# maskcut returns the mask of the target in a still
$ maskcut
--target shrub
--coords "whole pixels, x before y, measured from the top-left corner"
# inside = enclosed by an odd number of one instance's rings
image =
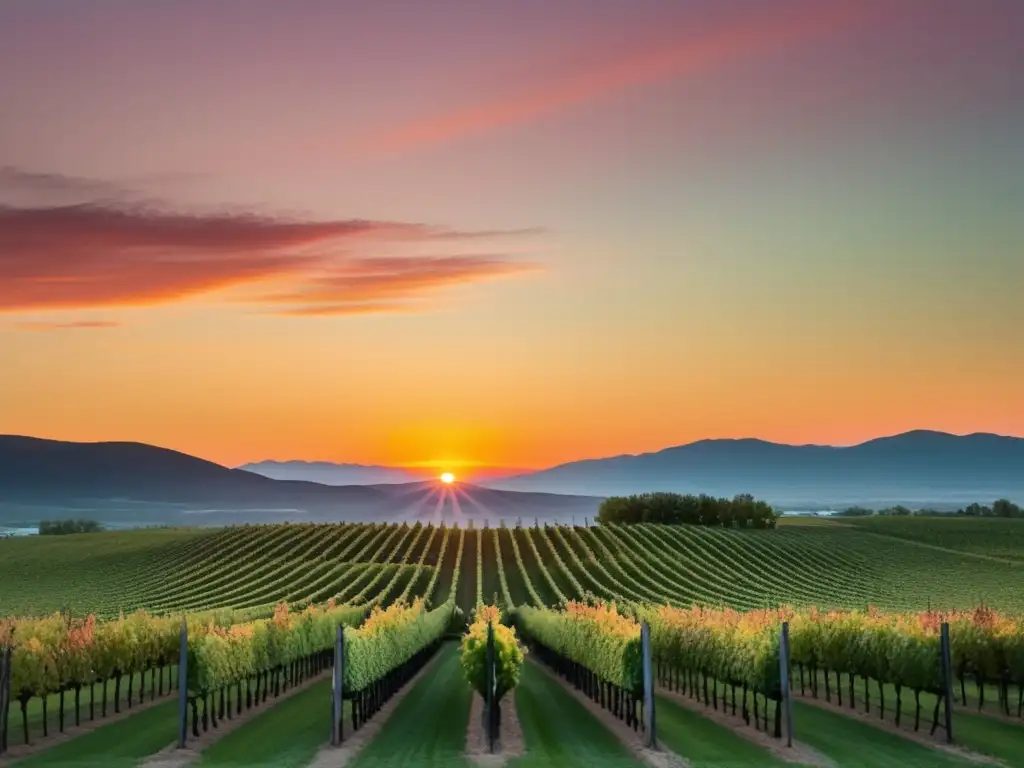
[[[514,628],[501,624],[501,612],[497,606],[481,605],[475,613],[473,621],[461,643],[461,664],[465,678],[476,691],[486,698],[486,684],[487,632],[489,623],[493,628],[497,683],[496,702],[518,684],[526,651],[519,641]]]

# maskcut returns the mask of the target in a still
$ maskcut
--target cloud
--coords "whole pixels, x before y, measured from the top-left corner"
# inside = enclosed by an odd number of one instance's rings
[[[120,323],[111,321],[82,321],[60,322],[31,322],[27,321],[14,324],[17,329],[27,331],[51,331],[81,329],[106,329],[120,327]]]
[[[389,151],[444,141],[517,123],[529,122],[550,113],[611,94],[629,87],[687,75],[812,37],[822,35],[848,23],[868,5],[865,0],[837,3],[815,3],[790,13],[762,12],[714,31],[704,38],[679,40],[654,48],[649,47],[608,61],[602,56],[602,63],[587,71],[555,75],[526,92],[474,105],[448,113],[411,121],[373,137],[367,144],[368,149]]]
[[[447,286],[513,274],[523,268],[509,256],[490,257],[450,255],[436,260],[413,256],[374,260],[364,254],[385,246],[390,250],[445,242],[456,253],[458,241],[492,240],[533,234],[536,230],[464,231],[415,223],[356,219],[318,220],[288,219],[245,213],[186,213],[124,203],[89,202],[72,205],[17,207],[0,203],[0,313],[108,307],[148,306],[268,282],[276,286],[289,314],[301,313],[293,304],[324,309],[333,302],[349,309],[358,304],[379,305],[381,301],[411,301]],[[17,176],[40,187],[74,185],[62,176],[16,172]]]
[[[462,255],[458,256],[424,256],[350,259],[338,271],[306,281],[298,291],[274,294],[263,297],[269,304],[288,305],[279,313],[293,315],[336,315],[410,311],[415,310],[421,297],[451,285],[471,283],[529,273],[541,268],[536,262],[511,261],[502,256],[482,255]]]

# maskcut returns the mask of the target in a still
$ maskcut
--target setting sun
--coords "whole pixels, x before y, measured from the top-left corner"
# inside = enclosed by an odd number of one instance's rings
[[[444,472],[446,473],[441,474],[440,478],[443,483],[447,484],[451,484],[455,481],[455,477],[453,473],[449,472]]]

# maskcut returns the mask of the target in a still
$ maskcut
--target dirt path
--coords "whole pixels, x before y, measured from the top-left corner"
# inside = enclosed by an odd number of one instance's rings
[[[494,753],[489,753],[485,730],[482,726],[485,704],[483,697],[477,693],[473,695],[467,727],[466,754],[468,759],[484,768],[498,768],[511,759],[525,754],[525,744],[519,720],[513,692],[504,697],[501,703],[501,715],[500,730]]]
[[[818,768],[834,768],[835,763],[826,756],[809,746],[795,740],[791,749],[782,740],[774,738],[763,731],[756,729],[724,711],[709,707],[680,693],[660,687],[656,689],[658,695],[686,709],[727,728],[736,735],[764,749],[783,761],[801,765],[818,766]]]
[[[651,749],[644,745],[645,733],[635,731],[607,710],[602,708],[543,664],[529,657],[526,662],[534,665],[576,699],[610,732],[615,735],[624,746],[632,752],[637,759],[651,768],[687,768],[688,762],[674,753],[664,750]]]
[[[178,749],[176,743],[172,743],[159,752],[143,760],[140,764],[143,768],[185,768],[199,759],[201,752],[238,728],[250,722],[280,703],[326,679],[330,679],[331,669],[290,688],[275,698],[268,697],[266,703],[245,711],[241,715],[235,714],[232,719],[219,720],[217,728],[211,728],[198,737],[193,736],[190,729],[186,748]]]

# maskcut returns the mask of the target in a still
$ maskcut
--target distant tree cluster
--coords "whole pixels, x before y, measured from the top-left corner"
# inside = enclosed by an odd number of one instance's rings
[[[640,523],[691,524],[711,527],[768,529],[776,527],[778,515],[770,505],[747,494],[736,495],[733,499],[713,497],[705,494],[698,495],[685,495],[667,492],[656,492],[623,497],[611,497],[602,502],[598,514],[598,522],[603,523],[623,524]]]
[[[55,521],[45,520],[40,522],[38,531],[40,535],[66,535],[71,534],[100,532],[104,530],[101,524],[92,520],[78,519],[80,520],[67,520]]]
[[[1009,500],[1001,499],[996,501],[990,506],[984,506],[978,503],[973,503],[954,512],[923,508],[913,510],[901,505],[878,510],[873,510],[856,506],[840,511],[836,515],[846,517],[879,516],[917,516],[928,517],[957,515],[958,516],[987,517],[1014,518],[1024,518],[1024,509]]]
[[[957,511],[956,515],[986,517],[1013,518],[1020,518],[1024,517],[1024,510],[1018,505],[1006,499],[1001,499],[994,502],[992,506],[990,507],[975,503]]]

